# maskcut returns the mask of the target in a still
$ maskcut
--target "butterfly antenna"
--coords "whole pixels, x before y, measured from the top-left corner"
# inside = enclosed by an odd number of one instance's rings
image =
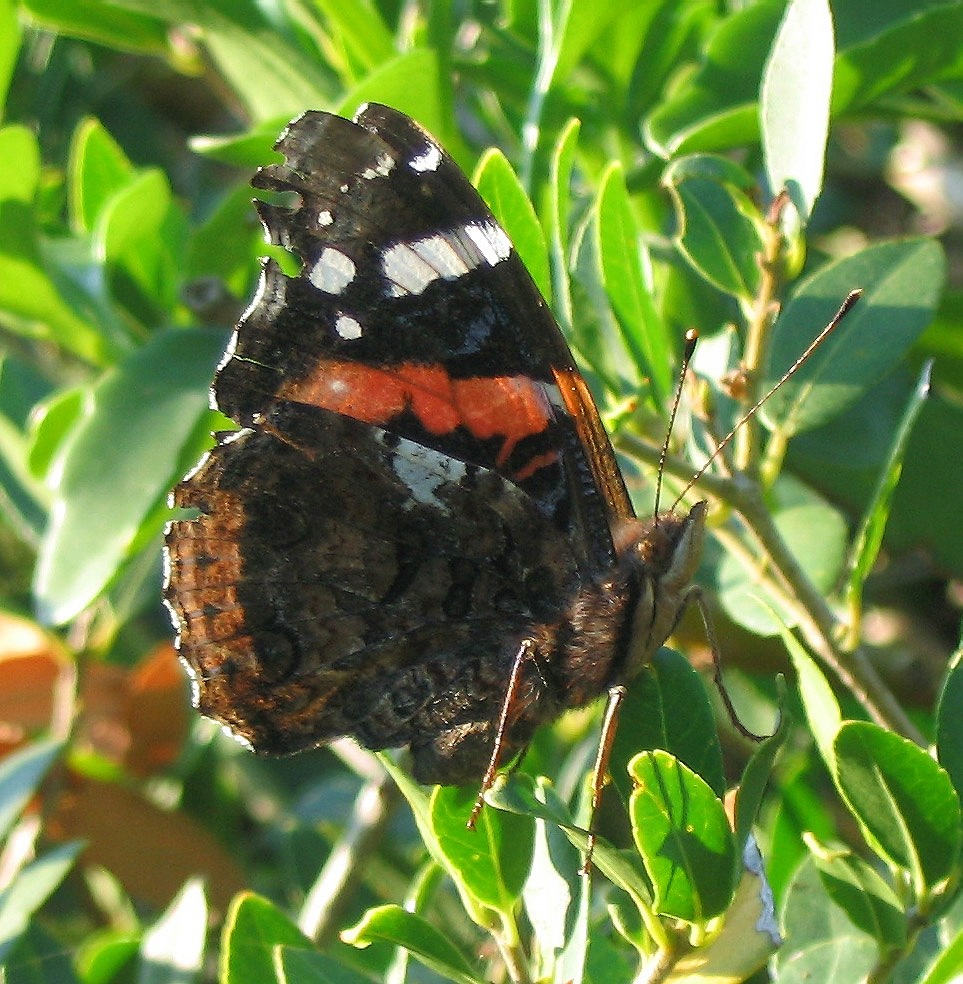
[[[704,474],[713,461],[730,442],[738,431],[783,384],[787,382],[808,359],[813,352],[840,323],[859,299],[862,293],[862,289],[855,289],[849,293],[832,319],[820,332],[804,351],[781,377],[737,422],[730,431],[716,446],[712,453],[687,484],[673,503],[673,510]],[[660,459],[660,481],[662,463]]]
[[[664,442],[659,457],[653,512],[654,520],[658,523],[659,509],[665,465],[669,449],[670,442],[688,368],[698,341],[698,332],[694,329],[689,329],[685,336],[685,345],[682,358],[677,386],[671,408],[669,420]]]

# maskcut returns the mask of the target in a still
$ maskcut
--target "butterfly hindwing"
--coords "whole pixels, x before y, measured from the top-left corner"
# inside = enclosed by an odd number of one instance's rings
[[[444,748],[444,781],[476,775],[484,766],[504,684],[521,639],[559,622],[579,576],[568,544],[519,489],[499,475],[330,411],[283,403],[262,425],[218,446],[174,495],[177,506],[201,509],[201,518],[174,522],[168,538],[172,604],[181,625],[180,647],[192,667],[199,707],[261,751],[297,751],[349,733],[373,749],[415,743],[416,769],[421,779],[437,781],[438,743]],[[526,730],[559,710],[548,699]],[[417,739],[432,736],[419,756]]]

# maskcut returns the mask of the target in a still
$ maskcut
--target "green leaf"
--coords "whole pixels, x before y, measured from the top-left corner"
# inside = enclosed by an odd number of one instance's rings
[[[555,49],[555,66],[550,81],[559,79],[566,80],[586,52],[614,18],[625,12],[625,6],[618,0],[597,0],[592,3],[570,3],[560,4],[557,9],[564,14],[559,19],[561,23],[556,24],[553,45]]]
[[[166,176],[158,168],[140,172],[109,200],[101,211],[93,239],[98,259],[114,272],[121,268],[142,293],[143,298],[131,294],[129,287],[117,291],[119,300],[139,314],[141,321],[151,323],[156,315],[149,308],[141,313],[144,297],[153,303],[159,311],[168,311],[177,303],[186,234],[183,218],[173,204]]]
[[[243,297],[249,292],[257,267],[256,258],[264,252],[264,243],[260,225],[253,221],[254,215],[251,203],[251,187],[245,182],[231,189],[217,204],[201,226],[193,228],[189,244],[185,272],[185,280],[203,280],[211,277],[220,282],[237,297]],[[220,321],[229,320],[225,314]],[[237,318],[232,312],[230,320]],[[266,154],[261,160],[267,160]]]
[[[72,0],[23,0],[23,6],[37,22],[55,30],[60,34],[84,39],[113,48],[162,56],[167,56],[169,49],[167,27],[163,22],[147,13],[137,13],[119,9],[116,3],[103,0],[84,0],[83,4]]]
[[[630,814],[635,842],[655,891],[654,909],[657,913],[700,924],[724,912],[731,899],[734,888],[735,847],[723,805],[709,785],[682,763],[665,751],[642,752],[631,761],[630,771],[636,786],[630,801]]]
[[[355,61],[365,69],[364,75],[395,56],[396,49],[393,37],[380,12],[370,0],[355,0],[349,4],[336,0],[316,0],[316,5],[323,14],[332,33]],[[345,78],[346,83],[352,80]]]
[[[0,0],[0,106],[6,105],[8,90],[13,74],[21,44],[22,35],[13,0]]]
[[[919,984],[955,984],[963,971],[963,929],[957,931],[951,940],[942,947],[936,959],[919,980]]]
[[[756,294],[760,274],[758,255],[763,247],[753,214],[755,210],[747,196],[733,186],[700,176],[689,176],[668,185],[676,207],[678,228],[676,238],[677,248],[699,275],[720,290],[746,302]]]
[[[784,943],[775,956],[775,975],[780,984],[812,984],[816,981],[864,982],[878,960],[878,946],[873,939],[856,928],[846,915],[829,897],[812,862],[808,860],[796,873],[786,894],[782,916]]]
[[[109,361],[115,354],[99,330],[76,314],[55,284],[44,258],[33,201],[40,180],[40,157],[36,138],[26,127],[8,126],[0,130],[0,313],[4,315],[5,327],[29,338],[50,341],[83,359],[99,364]]]
[[[834,116],[844,110],[852,112],[894,93],[907,92],[942,78],[952,79],[959,76],[963,66],[963,50],[958,42],[961,23],[959,2],[930,2],[907,4],[895,2],[863,6],[859,4],[836,4],[833,11],[836,23],[838,53],[834,76],[833,107]]]
[[[785,625],[780,622],[780,633],[794,666],[797,678],[797,683],[808,723],[824,762],[830,771],[834,770],[836,761],[833,745],[842,722],[842,714],[838,702],[827,678],[811,655],[804,649]]]
[[[689,61],[701,47],[702,39],[711,35],[718,22],[718,7],[709,0],[692,0],[682,5],[666,0],[655,5],[635,5],[627,10],[627,15],[633,14],[643,20],[628,37],[641,39],[641,44],[634,45],[635,64],[627,89],[626,118],[637,120],[654,107],[660,106],[674,87],[671,81],[679,66]]]
[[[328,955],[296,946],[280,945],[275,949],[274,958],[276,978],[279,984],[371,984],[371,978],[356,971],[352,968]]]
[[[73,866],[83,847],[81,843],[68,843],[47,852],[21,869],[14,880],[0,893],[0,968],[4,964],[27,928],[30,918],[41,907],[60,884]]]
[[[624,802],[628,803],[632,790],[628,775],[629,763],[639,751],[661,749],[669,752],[703,778],[720,798],[726,789],[721,748],[716,731],[714,711],[703,680],[685,657],[673,650],[663,647],[631,683],[620,710],[619,725],[611,752],[610,771]]]
[[[510,914],[521,894],[530,867],[533,848],[534,822],[529,818],[497,811],[482,809],[473,831],[466,828],[478,791],[467,787],[436,787],[431,797],[431,823],[448,869],[479,902],[502,913]]]
[[[291,114],[283,113],[257,122],[243,132],[226,135],[202,135],[191,138],[188,145],[192,151],[209,159],[247,169],[251,169],[279,159],[280,155],[273,151],[273,147],[282,131],[291,120]],[[246,182],[241,186],[247,190],[249,209],[251,197],[250,187]]]
[[[850,611],[855,612],[861,610],[863,588],[879,554],[895,491],[901,477],[904,459],[914,425],[930,392],[930,376],[932,363],[927,363],[921,373],[916,388],[906,406],[893,439],[887,462],[881,472],[859,529],[853,541],[847,566],[848,572],[845,594]]]
[[[368,910],[356,925],[343,931],[341,935],[344,941],[356,946],[363,947],[375,942],[385,942],[404,947],[420,961],[446,978],[465,984],[480,984],[482,978],[476,974],[468,961],[447,937],[423,918],[396,905],[382,905]]]
[[[844,562],[847,545],[847,523],[841,513],[806,486],[784,473],[770,492],[772,517],[776,528],[805,574],[819,590],[828,592],[836,585]],[[796,613],[784,604],[778,591],[772,591],[765,582],[759,582],[759,571],[754,564],[747,565],[746,558],[726,552],[717,570],[720,603],[737,623],[758,634],[770,636],[779,633],[781,624],[795,626]]]
[[[76,959],[79,974],[83,984],[102,984],[119,979],[122,973],[130,973],[135,966],[140,942],[139,926],[127,932],[119,930],[107,931],[86,939],[79,948]]]
[[[509,236],[515,248],[543,297],[550,302],[552,285],[545,238],[533,207],[510,163],[500,151],[493,149],[483,154],[473,177],[473,183]]]
[[[141,525],[165,496],[180,463],[181,451],[207,408],[209,381],[226,342],[223,332],[186,330],[162,333],[118,367],[105,373],[91,391],[88,414],[76,427],[65,450],[59,484],[55,491],[53,518],[43,540],[34,582],[35,599],[44,620],[54,624],[64,623],[83,610],[105,588],[141,534]]]
[[[301,948],[311,948],[311,943],[291,920],[267,899],[252,893],[242,893],[235,897],[226,916],[222,936],[222,946],[220,960],[220,984],[269,984],[275,980],[273,953],[276,947],[283,945]]]
[[[689,152],[722,149],[753,141],[758,131],[758,116],[756,102],[762,69],[784,9],[784,0],[761,0],[722,20],[707,45],[701,65],[673,89],[646,121],[646,138],[657,153],[667,158]]]
[[[577,119],[570,119],[560,132],[551,155],[547,218],[545,225],[548,233],[551,262],[553,310],[558,321],[567,332],[573,325],[571,288],[569,272],[569,218],[571,214],[571,187],[575,157],[581,125]]]
[[[421,838],[432,857],[439,865],[444,866],[444,858],[432,827],[431,810],[431,802],[426,789],[417,783],[384,752],[378,752],[376,757],[394,781],[410,807]]]
[[[759,812],[763,797],[777,757],[789,737],[792,721],[787,712],[781,707],[778,726],[774,733],[756,745],[750,758],[743,771],[736,798],[735,815],[735,833],[737,849],[742,849],[750,835],[752,826]],[[784,697],[785,685],[782,677],[776,681],[780,686],[780,696]]]
[[[760,99],[763,150],[770,189],[773,195],[786,188],[803,223],[807,221],[822,187],[826,143],[828,135],[833,72],[834,44],[832,17],[827,0],[790,0],[764,70]]]
[[[846,722],[839,730],[834,745],[837,764],[836,773],[839,789],[870,842],[892,863],[906,869],[912,878],[918,901],[954,871],[960,852],[960,803],[948,775],[926,752],[911,741],[868,722]]]
[[[829,897],[845,911],[855,926],[877,940],[883,948],[901,946],[906,942],[907,918],[892,887],[886,883],[877,871],[856,855],[847,850],[833,850],[819,846],[814,853],[815,864]],[[810,840],[810,847],[814,847],[814,841]]]
[[[284,7],[267,8],[254,0],[112,0],[113,5],[142,13],[148,13],[174,24],[191,23],[202,35],[205,48],[236,99],[241,101],[248,116],[255,121],[282,115],[291,117],[309,107],[330,105],[336,88],[314,49],[294,42],[306,39],[289,17]]]
[[[150,929],[145,932],[140,945],[140,971],[137,984],[189,984],[199,978],[202,970],[207,932],[208,910],[202,883],[196,879],[188,882],[178,893],[165,911]]]
[[[47,399],[37,404],[31,419],[31,440],[28,462],[32,475],[46,479],[59,464],[59,456],[70,433],[86,412],[87,389],[77,386],[59,389]]]
[[[938,760],[950,777],[957,792],[963,801],[963,717],[960,713],[960,709],[963,705],[963,639],[950,661],[937,705],[936,718],[936,743]]]
[[[102,210],[112,197],[120,192],[134,177],[133,167],[120,147],[99,121],[89,118],[80,123],[75,130],[71,142],[68,170],[68,199],[71,228],[78,233],[91,233],[94,229]]]
[[[47,740],[34,742],[4,758],[0,764],[0,839],[5,838],[29,801],[36,793],[40,783],[63,748],[62,742]]]
[[[902,359],[932,318],[944,284],[945,262],[940,245],[935,240],[918,238],[874,244],[853,256],[828,264],[800,284],[773,327],[769,356],[761,383],[763,392],[776,382],[831,319],[850,290],[863,288],[863,297],[803,365],[765,404],[760,415],[766,424],[787,436],[822,425],[844,411],[872,385],[889,373]]]
[[[603,176],[598,198],[598,250],[604,284],[618,319],[626,347],[649,379],[658,407],[667,406],[671,396],[670,349],[666,328],[659,316],[647,285],[643,243],[636,223],[621,167],[617,164],[609,167]]]
[[[755,177],[747,170],[732,159],[711,154],[693,153],[673,160],[666,166],[661,179],[662,184],[668,188],[690,179],[705,179],[721,185],[729,186],[750,195],[756,191],[758,183]]]
[[[99,257],[108,264],[122,262],[126,253],[141,241],[157,235],[164,220],[171,203],[171,193],[165,174],[158,169],[150,169],[140,173],[127,182],[107,200],[98,215],[98,220],[94,235],[95,244]]]
[[[721,150],[751,143],[757,137],[759,117],[756,102],[760,79],[785,7],[785,0],[760,0],[723,19],[709,40],[700,66],[679,79],[646,122],[646,138],[655,151],[666,158],[694,150]],[[913,90],[938,79],[958,78],[963,52],[958,43],[960,20],[958,3],[937,1],[928,3],[836,4],[832,7],[836,31],[836,57],[833,75],[832,116],[880,102],[884,97]]]

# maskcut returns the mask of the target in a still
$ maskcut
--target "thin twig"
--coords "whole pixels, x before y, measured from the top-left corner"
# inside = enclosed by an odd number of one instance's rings
[[[319,943],[328,942],[337,931],[342,914],[354,897],[354,888],[361,878],[369,855],[382,836],[400,794],[388,775],[384,773],[376,780],[367,782],[357,796],[349,825],[329,856],[309,892],[299,916],[299,926],[305,935]]]

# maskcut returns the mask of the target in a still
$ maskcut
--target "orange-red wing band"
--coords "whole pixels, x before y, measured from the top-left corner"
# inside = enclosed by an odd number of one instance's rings
[[[325,360],[309,377],[286,382],[277,394],[281,399],[321,407],[377,426],[390,426],[391,419],[408,409],[429,434],[444,435],[460,425],[481,441],[499,436],[503,440],[496,459],[497,466],[505,465],[520,440],[543,432],[555,419],[555,411],[542,384],[522,375],[466,378],[452,378],[445,368],[406,362],[387,368],[368,367],[359,363],[339,360]],[[553,451],[532,457],[514,476],[519,482],[525,480],[539,469],[557,460],[557,453]]]

